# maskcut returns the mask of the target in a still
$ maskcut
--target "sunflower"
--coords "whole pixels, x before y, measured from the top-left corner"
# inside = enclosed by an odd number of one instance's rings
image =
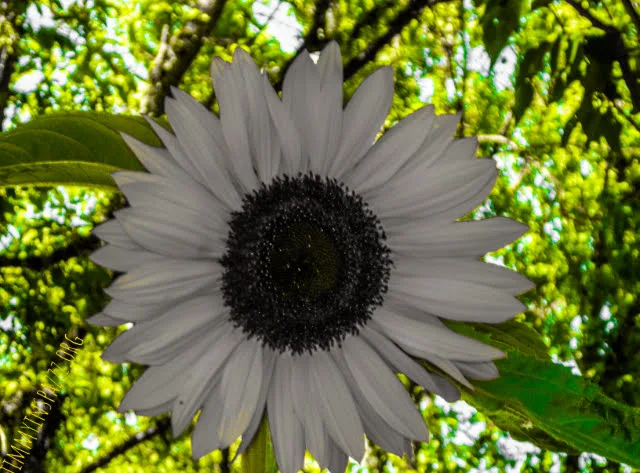
[[[502,216],[473,222],[455,222],[486,199],[498,175],[492,159],[475,159],[477,138],[453,139],[460,115],[436,115],[428,105],[406,117],[375,141],[393,102],[393,73],[391,67],[381,67],[364,80],[343,109],[343,71],[339,46],[332,40],[314,63],[306,50],[297,57],[285,77],[281,99],[248,54],[237,47],[231,65],[215,57],[210,70],[220,107],[219,118],[177,87],[165,102],[171,132],[145,116],[165,147],[152,147],[123,133],[122,137],[149,172],[118,171],[111,175],[131,206],[115,211],[115,218],[95,227],[94,234],[107,243],[90,256],[95,263],[123,273],[105,291],[113,300],[89,322],[106,327],[134,323],[103,352],[102,359],[115,363],[132,362],[150,365],[118,406],[149,417],[170,411],[174,437],[182,433],[200,410],[191,441],[194,459],[243,439],[237,454],[246,450],[266,413],[277,462],[282,473],[294,473],[302,468],[306,448],[331,473],[343,473],[350,457],[359,462],[365,450],[364,435],[390,453],[411,455],[411,441],[429,441],[429,432],[419,411],[395,373],[401,373],[449,402],[459,400],[460,392],[452,382],[424,368],[416,359],[425,360],[471,390],[468,378],[491,379],[499,375],[493,360],[506,356],[502,351],[451,331],[441,319],[499,324],[525,309],[514,296],[531,288],[531,282],[517,273],[477,259],[520,237],[529,227]]]

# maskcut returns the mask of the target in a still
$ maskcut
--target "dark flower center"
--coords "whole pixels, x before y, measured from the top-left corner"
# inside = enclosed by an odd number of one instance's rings
[[[335,343],[339,345],[348,333],[357,334],[359,326],[366,324],[375,306],[382,304],[392,263],[389,250],[384,243],[386,236],[379,221],[359,196],[337,181],[309,173],[292,178],[285,175],[244,196],[242,210],[232,213],[226,251],[220,261],[223,267],[222,289],[225,305],[230,308],[230,318],[236,327],[241,327],[250,339],[255,336],[274,350],[298,353],[320,349],[327,350]]]

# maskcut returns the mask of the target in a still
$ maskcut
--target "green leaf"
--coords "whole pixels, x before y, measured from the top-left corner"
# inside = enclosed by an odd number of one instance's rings
[[[534,1],[531,6],[531,9],[534,10],[547,6],[553,2],[553,0],[534,0]]]
[[[488,381],[473,381],[475,392],[459,386],[463,392],[463,399],[491,418],[500,428],[507,431],[516,439],[529,441],[543,448],[570,453],[591,452],[636,468],[640,466],[640,411],[615,401],[603,394],[599,386],[573,374],[570,368],[553,363],[545,353],[544,344],[535,330],[513,320],[502,324],[464,324],[446,321],[447,326],[460,333],[501,348],[509,357],[495,362],[501,374],[497,379]]]
[[[517,123],[529,106],[534,96],[534,88],[532,82],[532,78],[540,72],[544,65],[544,58],[549,48],[549,43],[542,43],[539,47],[530,49],[526,52],[519,66],[515,84],[516,96],[514,111],[514,116]]]
[[[505,47],[511,34],[519,30],[522,2],[515,2],[504,0],[488,0],[485,11],[480,21],[483,32],[483,39],[486,50],[491,60],[491,68],[493,66],[503,48]]]
[[[0,187],[17,186],[86,186],[113,190],[118,188],[109,174],[120,169],[144,171],[144,167],[130,150],[118,132],[122,131],[150,145],[160,147],[161,143],[145,120],[140,117],[121,116],[92,112],[74,112],[40,117],[11,131],[0,134]]]
[[[265,413],[258,431],[247,449],[242,455],[242,473],[278,473],[278,467],[275,458],[269,432],[267,413]]]

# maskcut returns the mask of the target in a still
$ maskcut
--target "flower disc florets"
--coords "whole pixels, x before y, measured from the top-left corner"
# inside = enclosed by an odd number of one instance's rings
[[[300,173],[294,179],[285,174],[244,197],[241,211],[232,213],[226,252],[220,262],[224,268],[222,288],[225,303],[231,310],[231,320],[251,337],[256,336],[273,349],[298,353],[320,349],[328,350],[335,342],[340,343],[348,333],[358,334],[358,327],[366,323],[376,305],[381,305],[387,288],[391,264],[390,251],[384,243],[386,236],[380,222],[359,196],[334,179],[323,178],[318,175]]]

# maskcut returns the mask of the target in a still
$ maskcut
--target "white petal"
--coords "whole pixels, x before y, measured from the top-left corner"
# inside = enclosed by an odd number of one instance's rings
[[[222,400],[221,389],[222,391],[222,385],[219,380],[220,376],[216,376],[215,385],[211,387],[208,393],[194,429],[191,441],[192,449],[192,457],[195,461],[215,450],[222,448],[222,443],[216,432],[220,423],[220,419],[223,413],[221,406]]]
[[[109,327],[122,325],[126,323],[126,321],[114,318],[102,312],[100,312],[90,317],[86,318],[85,321],[93,325]]]
[[[346,338],[343,344],[343,353],[352,375],[366,398],[379,415],[394,429],[405,436],[418,440],[428,442],[429,434],[423,419],[405,388],[388,366],[372,348],[360,337],[353,336]]]
[[[309,371],[312,387],[316,392],[319,402],[318,409],[329,434],[352,458],[360,459],[364,454],[364,432],[361,420],[357,412],[356,405],[347,383],[333,359],[323,351],[318,351],[312,356]]]
[[[281,473],[296,473],[303,467],[305,450],[303,426],[295,414],[292,403],[291,388],[291,370],[292,364],[291,355],[283,354],[278,359],[267,402],[268,420],[275,456]]]
[[[273,88],[270,84],[266,74],[263,75],[263,90],[265,94],[270,115],[271,118],[278,135],[282,153],[281,160],[278,168],[280,173],[286,173],[290,175],[295,175],[301,169],[302,151],[302,147],[296,126],[289,111],[281,101]]]
[[[147,364],[159,365],[165,363],[183,350],[185,345],[198,339],[214,326],[225,309],[219,302],[219,296],[201,296],[184,302],[170,309],[159,317],[137,324],[126,332],[120,335],[102,354],[103,359],[114,362],[131,361]],[[214,308],[208,309],[208,305]]]
[[[180,302],[181,299],[172,300],[170,304],[150,304],[138,305],[114,299],[113,299],[103,308],[103,312],[110,316],[124,321],[125,322],[138,322],[159,316],[174,304]]]
[[[265,96],[262,90],[262,79],[255,63],[249,54],[238,46],[234,53],[234,62],[240,68],[244,86],[243,94],[247,97],[248,112],[247,117],[249,141],[253,164],[261,181],[266,183],[276,174],[280,156],[272,156],[272,152],[276,150],[272,145],[272,141],[278,141],[278,137],[272,124]],[[279,155],[279,147],[276,152]]]
[[[406,351],[427,361],[438,368],[451,377],[472,391],[476,388],[467,380],[454,361],[449,360],[420,350],[416,350],[406,347]]]
[[[356,402],[359,414],[360,414],[367,437],[385,450],[401,457],[406,450],[406,437],[395,430],[376,412],[364,395],[346,363],[344,355],[340,350],[335,350],[332,354],[334,358],[344,375],[350,387]]]
[[[169,152],[172,160],[190,176],[194,180],[204,185],[206,185],[201,175],[193,165],[180,145],[177,137],[147,115],[142,115],[149,124],[160,139]]]
[[[390,109],[393,97],[393,71],[391,67],[386,66],[378,69],[364,80],[353,95],[344,112],[340,144],[329,174],[340,179],[352,169],[363,155],[369,150],[381,128]]]
[[[202,406],[213,386],[217,385],[221,376],[220,369],[226,362],[229,356],[238,345],[246,339],[240,329],[233,329],[232,323],[227,323],[220,326],[208,351],[189,368],[187,376],[183,383],[180,394],[175,402],[171,420],[174,437],[179,435],[188,427],[196,413]]]
[[[416,349],[422,349],[442,357],[449,359],[465,361],[483,361],[503,357],[503,352],[491,346],[459,334],[446,327],[433,324],[426,324],[414,319],[390,312],[386,307],[378,307],[372,315],[372,319],[383,328],[388,337],[403,347],[407,346]]]
[[[499,265],[476,260],[453,258],[432,258],[426,259],[397,255],[394,259],[395,268],[394,272],[406,276],[417,276],[451,278],[488,285],[513,294],[519,294],[532,289],[536,285],[519,273]]]
[[[143,165],[150,173],[166,177],[178,177],[182,179],[191,179],[189,175],[176,163],[167,149],[160,147],[151,146],[121,131],[120,134],[126,143]]]
[[[422,308],[426,311],[447,319],[471,322],[500,323],[505,321],[526,310],[525,306],[511,294],[501,289],[483,284],[464,281],[451,277],[447,278],[441,277],[404,276],[396,273],[389,281],[389,290],[402,297],[411,305]]]
[[[229,161],[240,191],[244,193],[255,189],[258,185],[258,181],[252,165],[249,144],[249,136],[247,130],[247,99],[244,95],[241,86],[243,82],[242,75],[242,64],[225,67],[219,77],[215,79],[215,90],[220,108],[220,119],[225,140],[230,151]]]
[[[292,383],[291,381],[293,404],[297,417],[301,420],[305,433],[305,443],[307,448],[318,462],[321,465],[326,465],[330,462],[330,458],[328,446],[329,438],[328,434],[323,424],[322,418],[316,414],[315,409],[309,406],[318,406],[320,402],[315,389],[311,386],[310,371],[310,355],[304,353],[293,359]]]
[[[232,464],[237,457],[247,449],[259,428],[263,418],[265,410],[265,405],[270,388],[276,362],[278,355],[274,351],[267,347],[263,348],[263,381],[260,386],[260,393],[256,404],[256,408],[248,425],[246,428],[234,457],[231,461]]]
[[[252,417],[259,397],[262,380],[262,347],[254,341],[245,341],[240,343],[222,369],[220,381],[209,397],[205,402],[192,437],[192,454],[195,460],[213,450],[227,447],[241,435]]]
[[[116,271],[126,272],[146,263],[163,261],[167,257],[143,250],[130,250],[107,244],[95,251],[90,255],[90,259],[97,264]]]
[[[205,337],[195,343],[185,347],[184,351],[163,366],[149,366],[126,394],[118,408],[119,413],[132,409],[138,412],[142,409],[154,408],[172,402],[178,395],[183,384],[183,379],[193,364],[208,348],[211,342],[210,338]]]
[[[166,213],[170,213],[173,209],[187,209],[199,214],[201,218],[201,225],[216,233],[226,233],[230,210],[210,192],[192,180],[188,181],[175,178],[166,178],[149,174],[129,171],[119,171],[112,174],[118,186],[132,206],[140,206],[159,209],[164,209]]]
[[[170,412],[172,408],[173,404],[173,399],[163,404],[147,409],[140,409],[136,411],[136,415],[143,416],[154,417],[158,415]]]
[[[218,263],[214,261],[176,260],[165,259],[165,261],[149,263],[118,277],[105,292],[113,298],[137,304],[169,303],[174,300],[192,294],[206,287],[215,288],[214,284],[221,275],[221,269]]]
[[[454,402],[460,399],[460,391],[451,383],[447,380],[437,375],[429,373],[426,369],[412,359],[388,338],[368,326],[360,327],[360,332],[362,336],[396,371],[404,374],[422,387],[427,391],[438,395],[449,402]]]
[[[329,439],[330,443],[328,447],[330,459],[328,463],[329,473],[344,473],[348,465],[349,461],[349,457],[337,443]]]
[[[437,225],[426,225],[422,228],[416,228],[414,232],[408,233],[398,233],[395,228],[387,229],[387,244],[393,251],[411,256],[430,257],[469,257],[478,258],[489,252],[494,251],[521,237],[529,229],[527,225],[505,217],[494,217],[476,221],[454,222],[453,223],[441,222]]]
[[[116,219],[111,219],[97,226],[92,230],[92,234],[104,241],[118,247],[130,250],[144,250],[141,246],[132,240],[125,230],[121,223]]]
[[[499,372],[494,362],[488,361],[486,362],[456,362],[456,364],[462,373],[467,377],[474,379],[487,380],[494,379],[499,377]]]
[[[282,101],[285,107],[289,110],[301,140],[303,157],[299,171],[304,172],[310,169],[319,170],[321,165],[320,161],[322,153],[321,149],[324,144],[321,140],[326,138],[328,107],[321,103],[320,90],[320,79],[315,66],[307,51],[303,50],[295,59],[286,74],[283,82]],[[311,162],[315,163],[311,169]]]
[[[322,164],[320,171],[320,175],[326,175],[336,157],[336,153],[339,145],[343,119],[343,65],[340,51],[337,41],[331,40],[320,54],[317,65],[320,78],[322,103],[326,113],[326,126],[323,130],[320,141],[325,147],[321,152],[318,159]]]
[[[131,207],[118,210],[113,213],[122,224],[129,236],[140,245],[152,252],[175,258],[194,258],[221,257],[224,251],[222,227],[217,227],[216,232],[212,231],[213,225],[206,225],[198,213],[185,209],[180,209],[174,204],[166,204],[165,211],[160,207]]]
[[[186,156],[200,175],[210,191],[230,208],[235,210],[241,207],[241,198],[230,180],[230,174],[228,159],[230,158],[229,151],[222,135],[221,124],[217,117],[191,96],[174,87],[172,92],[176,99],[166,98],[165,105],[169,121]]]
[[[494,160],[477,160],[473,162],[447,167],[437,167],[427,170],[417,170],[404,180],[401,185],[391,183],[387,186],[381,186],[377,192],[369,194],[366,197],[376,211],[376,215],[382,219],[405,220],[408,225],[414,226],[418,224],[433,221],[432,216],[438,216],[452,207],[468,201],[470,197],[476,197],[479,190],[486,189],[489,182],[495,182],[497,175],[497,171]],[[474,202],[482,202],[489,194],[475,199]],[[456,214],[453,221],[465,214]],[[396,232],[401,232],[403,228],[398,228]],[[467,206],[470,210],[474,208]]]
[[[258,341],[252,340],[241,343],[225,365],[221,382],[222,404],[215,406],[216,410],[222,408],[222,417],[217,434],[224,448],[234,442],[244,432],[252,417],[257,404],[262,382],[262,354],[263,350]]]
[[[400,122],[384,133],[362,160],[350,173],[350,183],[358,193],[364,193],[381,185],[388,181],[400,168],[418,149],[424,140],[427,132],[425,128],[433,118],[433,107],[425,106],[404,118]]]
[[[183,349],[187,341],[200,336],[203,332],[211,330],[213,322],[220,322],[228,316],[228,310],[223,304],[220,294],[212,294],[196,297],[185,301],[170,309],[164,314],[148,323],[144,333],[140,337],[139,342],[130,352],[129,357],[136,362],[151,365],[161,365],[173,357],[173,353],[178,352]]]

